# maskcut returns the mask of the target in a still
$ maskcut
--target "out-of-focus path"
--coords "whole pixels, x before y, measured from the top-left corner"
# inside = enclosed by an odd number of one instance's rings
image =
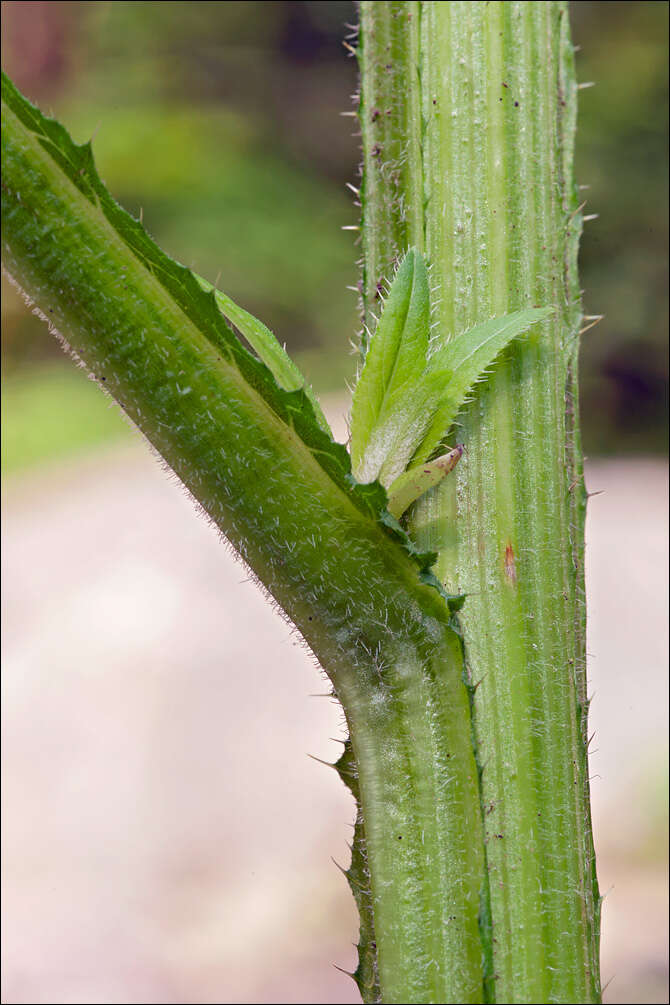
[[[306,754],[332,761],[340,751],[341,714],[328,699],[309,695],[327,690],[319,670],[186,497],[139,445],[15,479],[4,492],[4,1000],[9,1003],[356,1002],[355,985],[330,964],[353,970],[357,919],[345,881],[329,857],[347,864],[353,805],[336,775]],[[594,813],[602,889],[615,885],[606,902],[603,974],[610,1002],[664,1001],[663,770],[667,725],[665,672],[667,587],[665,581],[667,466],[656,461],[592,462],[587,471],[590,491],[605,491],[591,502],[588,535],[592,712]]]

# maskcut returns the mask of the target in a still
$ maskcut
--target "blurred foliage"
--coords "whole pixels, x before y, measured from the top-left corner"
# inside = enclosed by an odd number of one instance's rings
[[[47,461],[55,461],[67,455],[82,452],[130,437],[130,427],[120,410],[110,398],[103,396],[95,383],[86,379],[73,365],[58,361],[24,368],[7,380],[3,389],[1,434],[3,475],[7,475]]]
[[[324,4],[333,22],[321,25],[323,14],[303,4],[195,3],[9,3],[3,25],[6,67],[29,96],[54,112],[80,142],[93,136],[98,170],[120,202],[134,215],[142,214],[146,227],[167,251],[213,280],[219,276],[224,291],[272,325],[293,352],[304,347],[345,347],[356,326],[356,298],[343,289],[357,280],[351,240],[340,228],[356,218],[343,186],[326,173],[326,167],[347,178],[357,154],[349,123],[339,116],[341,94],[331,86],[322,91],[321,81],[355,85],[355,77],[337,41],[344,6]],[[10,364],[46,351],[44,338],[10,299],[4,346]],[[24,53],[23,46],[37,46],[31,32],[42,22],[45,53]],[[328,134],[347,151],[328,161]],[[324,120],[306,151],[306,129],[317,118]],[[334,75],[344,67],[341,82]]]
[[[588,201],[585,213],[599,213],[598,220],[586,223],[581,246],[580,267],[587,314],[606,314],[603,322],[584,335],[581,360],[581,390],[585,448],[587,452],[649,452],[667,449],[668,321],[668,194],[667,182],[668,44],[668,5],[662,2],[579,3],[571,3],[574,38],[581,47],[577,57],[579,80],[597,85],[581,91],[577,148],[577,181],[590,187],[583,192]]]
[[[335,389],[356,367],[348,345],[358,325],[356,297],[344,288],[357,282],[355,241],[340,228],[357,220],[345,183],[355,179],[360,154],[350,118],[341,117],[357,84],[356,67],[340,45],[356,15],[354,3],[308,2],[144,3],[146,2],[10,2],[2,4],[4,66],[28,96],[62,119],[80,142],[92,136],[100,173],[121,203],[143,221],[164,249],[195,268],[271,326],[305,367],[319,389]],[[667,333],[667,5],[662,3],[572,3],[572,16],[580,79],[598,83],[581,94],[577,179],[590,185],[587,212],[599,212],[599,219],[586,225],[580,260],[588,313],[606,313],[606,319],[583,337],[582,384],[584,439],[587,452],[663,450],[666,435]],[[3,363],[8,392],[16,379],[23,390],[7,402],[8,422],[30,422],[30,409],[9,407],[14,400],[26,401],[30,367],[38,367],[34,386],[46,394],[44,362],[58,359],[58,347],[3,281]],[[49,418],[44,409],[36,408],[33,422]],[[63,435],[72,435],[73,423],[63,420]],[[52,419],[59,412],[52,396]]]

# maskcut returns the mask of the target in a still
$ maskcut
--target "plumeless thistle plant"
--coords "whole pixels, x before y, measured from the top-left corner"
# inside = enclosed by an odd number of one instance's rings
[[[312,390],[269,330],[223,294],[166,256],[107,192],[96,173],[90,146],[76,146],[60,124],[45,117],[3,77],[3,256],[6,269],[39,311],[154,445],[293,621],[327,672],[346,716],[350,738],[336,767],[359,803],[349,878],[361,918],[357,984],[367,1002],[597,1002],[599,903],[591,835],[586,746],[583,560],[584,493],[577,418],[576,355],[582,318],[576,264],[581,218],[572,172],[576,86],[566,4],[555,2],[363,2],[356,50],[362,71],[358,113],[362,135],[363,360],[353,402],[350,451],[335,443]]]

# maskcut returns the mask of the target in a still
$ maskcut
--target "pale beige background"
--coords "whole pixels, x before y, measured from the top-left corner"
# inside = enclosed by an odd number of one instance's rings
[[[333,760],[343,728],[337,706],[311,694],[326,690],[320,671],[181,490],[139,443],[15,479],[6,486],[4,506],[4,899],[4,1003],[345,1003],[359,1000],[353,982],[333,967],[354,968],[357,923],[352,898],[331,857],[347,865],[353,806],[337,775],[306,755]],[[667,466],[661,461],[591,461],[588,488],[603,492],[590,503],[588,530],[589,635],[594,819],[601,887],[606,892],[602,969],[609,1002],[667,1002],[666,914],[667,594]]]

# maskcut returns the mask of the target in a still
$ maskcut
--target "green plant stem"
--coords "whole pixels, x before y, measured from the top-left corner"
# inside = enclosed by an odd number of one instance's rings
[[[466,452],[455,473],[416,504],[410,525],[422,546],[438,550],[438,576],[449,588],[468,595],[462,613],[467,667],[475,690],[474,711],[490,891],[495,997],[500,1002],[592,1002],[600,1000],[598,957],[599,902],[590,821],[586,742],[583,556],[584,493],[576,409],[576,353],[581,314],[576,258],[581,222],[572,165],[576,86],[565,3],[470,2],[362,3],[363,242],[365,310],[374,310],[375,280],[410,243],[425,248],[436,298],[434,334],[443,339],[489,317],[524,307],[554,304],[555,317],[509,349],[462,416],[458,437]],[[417,102],[423,111],[420,128],[415,121]],[[383,120],[373,114],[376,108],[388,110]]]
[[[44,118],[3,78],[2,153],[2,237],[4,265],[39,310],[160,453],[300,631],[330,677],[349,724],[352,745],[338,768],[359,795],[364,821],[364,843],[359,825],[351,879],[363,909],[363,945],[358,979],[366,1000],[392,1002],[479,1002],[482,996],[482,965],[478,915],[483,873],[483,848],[476,766],[473,752],[468,692],[464,682],[461,641],[451,625],[450,609],[393,531],[374,515],[379,486],[354,486],[345,449],[334,445],[311,417],[304,392],[278,389],[263,366],[242,349],[226,327],[211,294],[204,293],[192,275],[162,255],[140,227],[111,201],[93,170],[89,147],[76,148],[58,125]]]

